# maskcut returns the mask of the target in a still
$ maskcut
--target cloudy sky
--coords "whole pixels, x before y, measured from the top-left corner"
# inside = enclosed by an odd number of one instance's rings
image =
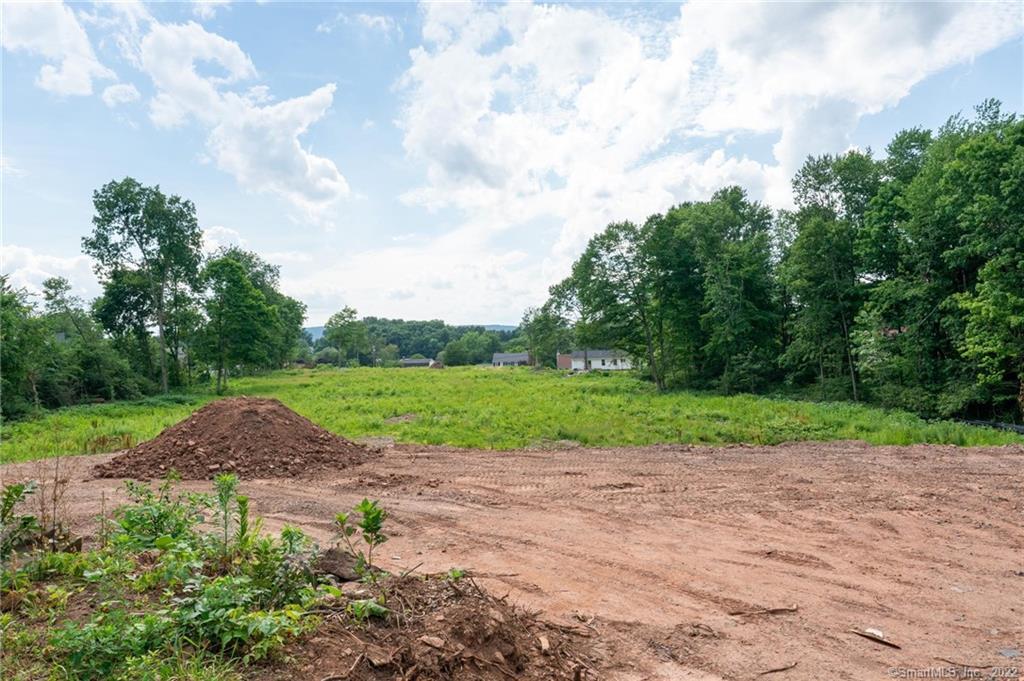
[[[723,184],[738,184],[776,208],[789,205],[789,179],[807,154],[870,147],[880,152],[895,131],[917,125],[932,127],[988,97],[1000,98],[1008,110],[1024,111],[1024,4],[1013,3],[773,4],[352,4],[212,1],[189,3],[3,3],[2,268],[17,285],[33,288],[47,275],[66,275],[86,298],[99,292],[88,259],[80,254],[80,238],[90,230],[92,189],[126,175],[194,200],[209,248],[235,242],[282,266],[284,290],[308,303],[310,325],[348,304],[366,315],[443,319],[456,323],[515,323],[526,306],[540,303],[591,235],[613,220],[640,220],[681,200],[704,198]]]

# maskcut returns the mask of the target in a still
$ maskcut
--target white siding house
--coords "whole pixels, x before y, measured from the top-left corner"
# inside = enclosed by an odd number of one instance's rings
[[[585,351],[574,351],[570,354],[558,354],[557,359],[557,368],[577,371],[595,370],[602,371],[628,370],[633,368],[631,357],[627,353],[616,350],[593,349]]]

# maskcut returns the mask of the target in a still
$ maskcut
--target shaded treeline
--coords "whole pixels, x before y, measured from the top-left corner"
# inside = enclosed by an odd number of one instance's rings
[[[192,202],[127,178],[109,183],[94,193],[93,231],[83,239],[83,251],[92,257],[104,293],[89,305],[71,293],[69,281],[55,277],[44,281],[41,308],[26,291],[13,289],[4,277],[0,291],[0,401],[3,417],[15,417],[37,408],[65,406],[85,401],[131,398],[214,380],[219,391],[229,375],[282,366],[305,345],[301,334],[306,305],[280,292],[277,267],[238,247],[223,248],[209,256],[203,255],[201,234]]]
[[[710,388],[728,392],[796,391],[815,398],[865,400],[928,415],[966,415],[1019,420],[1024,409],[1024,121],[1002,113],[996,101],[979,106],[973,119],[954,116],[936,132],[916,128],[898,133],[878,160],[867,150],[808,158],[793,181],[795,209],[776,213],[752,200],[738,187],[723,188],[707,200],[683,203],[640,224],[614,223],[590,240],[568,278],[551,288],[550,300],[523,321],[548,330],[539,334],[543,357],[563,345],[617,347],[636,355],[658,387]]]

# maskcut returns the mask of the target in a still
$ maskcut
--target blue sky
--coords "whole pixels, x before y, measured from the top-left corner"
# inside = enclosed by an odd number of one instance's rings
[[[891,135],[908,126],[934,127],[988,97],[999,97],[1007,110],[1024,111],[1024,20],[1020,3],[928,4],[524,4],[126,3],[3,4],[3,269],[17,285],[35,288],[45,276],[66,275],[85,298],[99,290],[79,241],[90,230],[91,191],[112,179],[128,175],[194,200],[209,248],[236,242],[281,265],[283,288],[309,305],[309,324],[318,324],[346,304],[367,315],[443,319],[456,323],[516,323],[525,307],[543,302],[547,287],[563,276],[589,236],[613,220],[640,220],[681,200],[704,198],[721,185],[740,184],[755,198],[780,208],[789,205],[789,180],[806,154],[870,147],[880,154]]]

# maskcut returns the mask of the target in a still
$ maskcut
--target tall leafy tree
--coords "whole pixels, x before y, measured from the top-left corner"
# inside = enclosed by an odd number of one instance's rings
[[[130,360],[136,372],[148,381],[156,381],[159,377],[154,365],[151,336],[148,325],[154,314],[151,288],[146,277],[135,270],[117,269],[111,272],[103,285],[103,293],[92,302],[92,313],[102,327],[112,338],[115,345],[123,355]]]
[[[705,334],[705,343],[701,349],[705,364],[704,370],[717,377],[718,386],[727,392],[738,390],[757,390],[773,377],[779,339],[779,312],[771,261],[771,211],[758,203],[749,201],[741,188],[731,187],[717,191],[710,201],[692,204],[680,221],[679,230],[685,238],[693,243],[702,279],[703,303],[700,324]]]
[[[657,304],[653,296],[653,284],[648,259],[649,255],[644,246],[644,231],[631,222],[609,224],[605,230],[591,238],[583,253],[573,266],[569,288],[588,322],[590,337],[631,353],[644,359],[652,380],[661,390],[666,387],[664,366],[657,352],[660,343]]]
[[[545,305],[538,308],[528,308],[524,313],[520,326],[521,333],[525,340],[527,351],[537,366],[555,367],[557,353],[571,349],[571,333],[565,319],[555,311],[552,305]]]
[[[225,257],[233,259],[243,266],[249,279],[263,294],[266,301],[276,309],[278,319],[277,334],[274,340],[271,361],[274,366],[281,367],[297,356],[307,344],[302,327],[306,314],[305,304],[282,293],[280,289],[280,267],[268,262],[255,253],[236,246],[231,246],[218,250],[214,257]]]
[[[324,328],[324,337],[328,343],[338,351],[338,365],[342,366],[348,358],[364,350],[368,344],[368,336],[366,324],[359,320],[357,311],[351,307],[347,306],[342,310],[333,314],[327,322]]]
[[[108,280],[117,270],[134,270],[147,283],[152,303],[152,324],[156,326],[159,350],[160,386],[165,393],[168,389],[168,358],[166,332],[168,321],[168,299],[178,286],[196,286],[201,260],[201,236],[192,202],[175,195],[168,197],[157,187],[148,187],[129,177],[119,181],[111,181],[93,193],[94,213],[92,234],[82,239],[83,251],[95,259],[95,268],[101,279]]]
[[[263,294],[251,281],[240,263],[228,256],[211,260],[204,269],[203,280],[206,290],[204,306],[207,320],[202,333],[200,348],[201,356],[213,366],[216,373],[216,388],[219,393],[225,389],[229,372],[236,367],[252,367],[266,365],[273,351],[276,317],[274,308],[267,303]]]
[[[809,158],[794,179],[794,194],[798,209],[795,218],[796,235],[783,259],[781,278],[786,291],[794,298],[789,330],[792,340],[783,361],[798,373],[811,366],[816,367],[818,380],[824,392],[827,379],[844,375],[848,378],[849,394],[855,401],[860,398],[853,340],[854,324],[866,293],[865,270],[857,256],[869,208],[881,182],[880,166],[869,155],[855,150],[838,156],[828,155]]]

